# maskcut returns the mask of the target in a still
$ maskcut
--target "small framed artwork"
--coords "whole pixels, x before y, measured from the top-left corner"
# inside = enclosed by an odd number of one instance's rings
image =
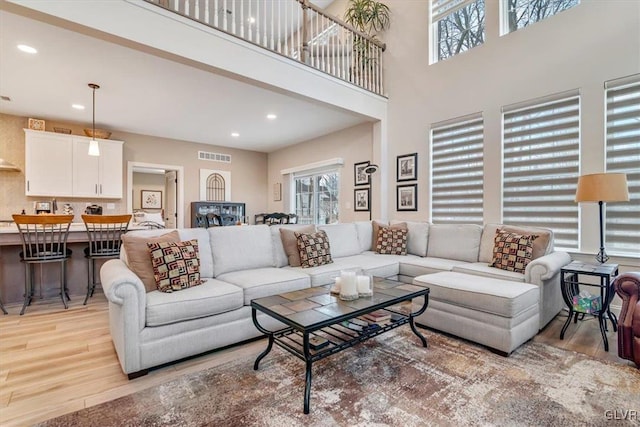
[[[146,190],[141,190],[141,209],[162,209],[162,191]]]
[[[417,179],[417,153],[410,154],[397,156],[397,181],[408,181]]]
[[[282,200],[281,187],[281,183],[275,183],[273,186],[273,200],[276,201],[280,201]]]
[[[370,201],[370,191],[369,187],[364,189],[354,189],[354,211],[369,211]]]
[[[45,131],[45,120],[30,118],[28,120],[28,128],[32,130],[43,131]]]
[[[410,184],[406,185],[397,185],[397,211],[417,211],[417,184]]]
[[[365,170],[370,164],[369,160],[365,162],[355,163],[354,166],[354,186],[366,185],[370,185],[371,181],[370,174],[365,173]]]

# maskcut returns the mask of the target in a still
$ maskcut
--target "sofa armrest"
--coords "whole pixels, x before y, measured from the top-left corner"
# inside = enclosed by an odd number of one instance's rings
[[[571,258],[569,254],[565,252],[553,252],[531,261],[527,266],[525,270],[525,281],[533,284],[542,285],[544,281],[548,280],[559,274],[560,269],[571,262]]]
[[[146,291],[140,278],[128,268],[124,262],[119,259],[115,259],[105,262],[100,271],[101,282],[105,294],[109,302],[109,320],[111,336],[123,371],[128,374],[137,372],[142,369],[140,336],[146,322]]]

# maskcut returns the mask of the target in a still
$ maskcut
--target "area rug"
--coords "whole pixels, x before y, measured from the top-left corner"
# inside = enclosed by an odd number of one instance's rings
[[[253,371],[254,357],[248,357],[180,378],[159,386],[44,422],[43,426],[265,426],[285,427],[301,425],[318,426],[429,426],[433,425],[536,426],[609,425],[615,418],[617,425],[637,424],[636,411],[640,412],[640,372],[634,367],[599,361],[585,355],[534,342],[527,343],[507,358],[493,353],[483,347],[430,331],[424,331],[430,346],[424,349],[408,327],[390,332],[314,364],[310,415],[303,415],[304,363],[277,347],[261,362],[259,371]]]

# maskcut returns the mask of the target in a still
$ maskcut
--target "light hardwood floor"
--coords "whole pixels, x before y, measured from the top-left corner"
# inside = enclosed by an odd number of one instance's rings
[[[68,310],[63,310],[60,300],[35,301],[23,317],[18,315],[20,305],[8,305],[10,315],[0,316],[0,426],[28,425],[133,393],[168,381],[188,373],[219,365],[238,358],[256,355],[264,349],[265,343],[261,340],[202,356],[152,371],[146,376],[130,381],[122,372],[109,335],[107,302],[103,294],[97,292],[86,307],[82,305],[83,297],[75,296]],[[609,330],[610,351],[605,353],[596,319],[591,318],[571,325],[563,341],[559,340],[560,330],[566,318],[561,312],[534,340],[555,346],[623,364],[631,364],[617,357],[617,336]]]

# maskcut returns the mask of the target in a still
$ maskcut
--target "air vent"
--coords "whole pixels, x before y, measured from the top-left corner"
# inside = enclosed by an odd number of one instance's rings
[[[198,151],[198,159],[201,160],[205,160],[226,163],[231,163],[231,156],[227,154],[223,154],[210,152]]]
[[[11,101],[11,98],[7,96],[0,96],[0,99],[3,101]]]

